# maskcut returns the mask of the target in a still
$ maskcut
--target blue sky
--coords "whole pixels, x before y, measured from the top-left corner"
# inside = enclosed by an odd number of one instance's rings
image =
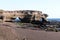
[[[60,0],[0,0],[0,9],[7,10],[38,10],[43,12],[44,13],[48,14],[50,16],[47,18],[60,18]]]

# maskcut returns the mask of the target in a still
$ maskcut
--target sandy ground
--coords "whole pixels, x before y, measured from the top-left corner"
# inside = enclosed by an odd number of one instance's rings
[[[25,29],[21,28],[17,28],[17,27],[21,27],[13,23],[0,23],[0,40],[60,40],[60,32],[49,32],[38,30]]]

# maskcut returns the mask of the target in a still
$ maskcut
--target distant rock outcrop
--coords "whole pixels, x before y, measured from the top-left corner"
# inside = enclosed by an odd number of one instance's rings
[[[0,22],[2,19],[3,22],[7,21],[11,21],[15,18],[18,17],[24,20],[23,21],[26,19],[27,23],[29,20],[31,22],[33,20],[39,21],[43,15],[44,18],[48,16],[47,15],[42,13],[42,11],[32,10],[18,10],[10,11],[6,10],[8,11],[2,10],[0,10],[0,20],[1,18]]]

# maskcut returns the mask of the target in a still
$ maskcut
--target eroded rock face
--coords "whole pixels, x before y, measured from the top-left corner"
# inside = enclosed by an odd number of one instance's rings
[[[17,34],[15,30],[9,27],[1,26],[0,27],[0,40],[19,40]]]

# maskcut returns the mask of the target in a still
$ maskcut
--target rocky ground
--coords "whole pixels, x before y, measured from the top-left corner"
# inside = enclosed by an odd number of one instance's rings
[[[24,29],[23,27],[22,29],[20,25],[16,25],[15,23],[3,22],[5,23],[0,23],[0,40],[60,40],[60,32],[48,32],[41,30],[36,29],[38,30],[31,30],[31,27],[30,29],[28,28]]]

